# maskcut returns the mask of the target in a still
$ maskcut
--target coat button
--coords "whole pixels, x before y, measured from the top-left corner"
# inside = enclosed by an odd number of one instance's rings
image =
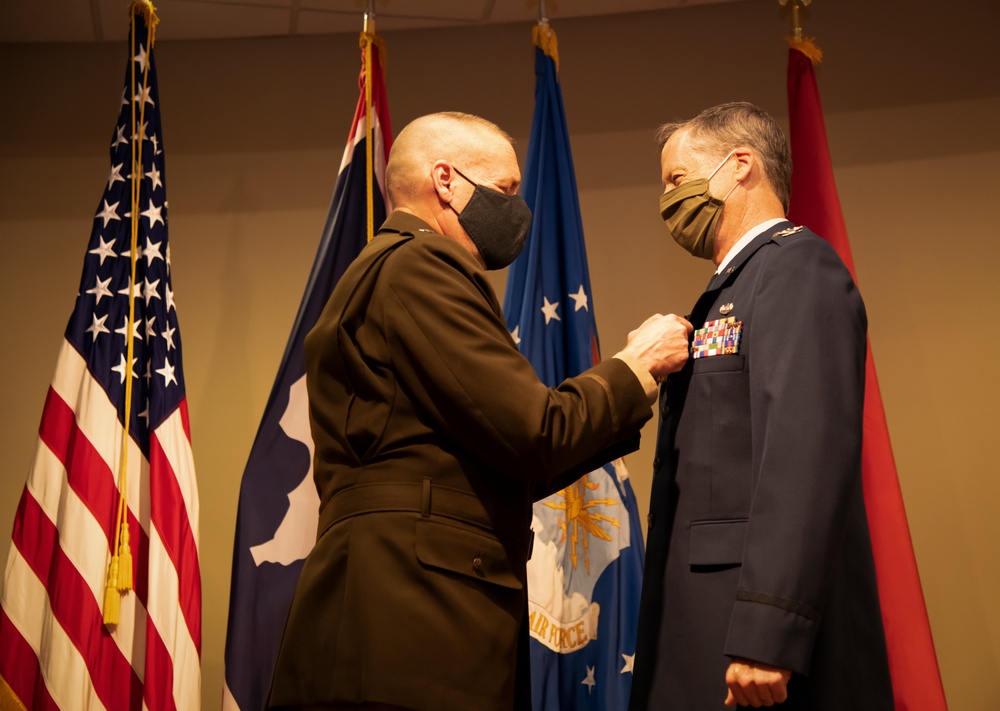
[[[481,572],[483,568],[483,562],[481,556],[476,556],[473,560],[473,569],[477,572]]]
[[[654,526],[656,518],[652,512],[647,515],[647,523],[648,529],[652,529]]]
[[[654,472],[658,471],[660,468],[661,463],[661,459],[659,457],[655,457],[653,461],[653,468]]]

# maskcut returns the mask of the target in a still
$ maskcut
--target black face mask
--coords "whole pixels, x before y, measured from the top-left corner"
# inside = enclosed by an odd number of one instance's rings
[[[455,210],[460,224],[466,231],[478,249],[488,270],[501,269],[511,264],[522,250],[529,233],[532,217],[530,209],[519,195],[511,196],[475,183],[455,167],[456,173],[475,186],[473,195],[461,213]]]

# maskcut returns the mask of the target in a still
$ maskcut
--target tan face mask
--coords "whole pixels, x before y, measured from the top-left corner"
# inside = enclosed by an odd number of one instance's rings
[[[714,255],[714,245],[717,223],[726,200],[739,182],[720,200],[709,193],[709,181],[715,175],[735,152],[731,151],[710,174],[707,178],[688,181],[660,196],[659,201],[660,214],[675,241],[683,248],[694,256],[711,260]]]

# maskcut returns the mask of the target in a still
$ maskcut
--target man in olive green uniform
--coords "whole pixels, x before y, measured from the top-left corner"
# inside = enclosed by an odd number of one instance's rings
[[[306,344],[307,377],[315,452],[315,475],[321,503],[318,540],[305,564],[288,619],[271,691],[271,708],[320,709],[411,709],[417,711],[507,711],[530,708],[525,588],[532,501],[562,487],[600,463],[634,449],[640,427],[650,418],[657,382],[686,362],[690,324],[675,316],[654,316],[632,333],[624,350],[556,388],[545,387],[513,343],[484,270],[505,267],[519,254],[532,216],[517,192],[520,175],[510,138],[492,123],[466,114],[435,114],[415,120],[396,138],[387,167],[387,187],[394,209],[377,236],[345,273]]]

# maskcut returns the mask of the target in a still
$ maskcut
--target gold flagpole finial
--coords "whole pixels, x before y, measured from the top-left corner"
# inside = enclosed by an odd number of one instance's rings
[[[549,25],[546,9],[546,4],[545,0],[538,0],[539,14],[539,18],[538,22],[534,27],[532,33],[534,44],[541,49],[545,54],[553,59],[557,72],[559,67],[558,44],[555,32]]]
[[[778,0],[779,4],[783,7],[791,5],[792,11],[793,39],[800,43],[803,39],[800,10],[810,4],[812,0]]]
[[[822,58],[822,51],[816,46],[814,38],[803,36],[801,20],[801,9],[811,4],[812,0],[777,0],[782,7],[791,6],[792,14],[792,35],[786,38],[791,49],[797,49],[808,57],[814,64],[818,64]]]
[[[375,32],[375,0],[366,0],[365,6],[363,28],[363,32],[374,34]]]

